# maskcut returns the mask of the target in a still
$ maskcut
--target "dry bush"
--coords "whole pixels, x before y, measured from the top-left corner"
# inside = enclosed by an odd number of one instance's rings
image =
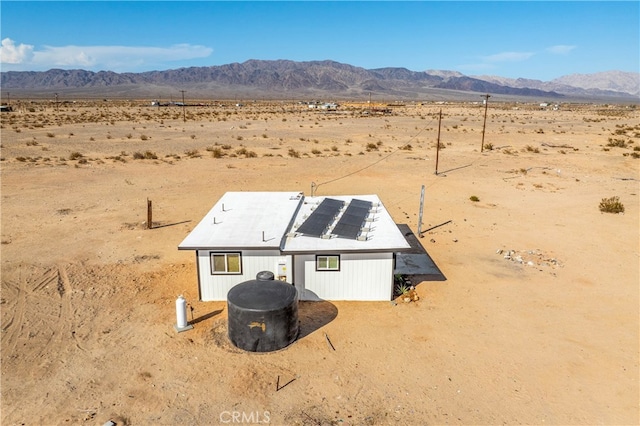
[[[603,198],[600,203],[599,206],[600,211],[606,213],[623,213],[625,210],[624,206],[619,200],[619,196],[614,196],[609,198]]]
[[[227,154],[221,149],[216,147],[208,151],[210,151],[213,158],[221,158],[225,156]]]
[[[300,158],[300,152],[292,148],[291,147],[288,151],[288,155],[291,157],[296,158]]]
[[[617,139],[609,138],[608,141],[607,146],[610,147],[615,147],[626,148],[627,146],[627,144],[625,140],[621,139]]]

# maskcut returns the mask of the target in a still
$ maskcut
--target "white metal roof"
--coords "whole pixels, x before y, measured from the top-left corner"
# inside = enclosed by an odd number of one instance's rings
[[[183,241],[179,244],[178,249],[211,249],[248,248],[279,248],[288,226],[298,207],[304,198],[301,193],[295,192],[227,192],[222,197]]]
[[[299,192],[227,192],[214,206],[177,248],[185,250],[208,249],[230,249],[253,248],[280,249],[285,253],[367,251],[399,251],[409,249],[409,245],[377,195],[305,197]],[[361,238],[355,239],[334,237],[324,238],[303,235],[295,231],[325,197],[345,201],[345,206],[353,199],[369,201],[374,205]]]

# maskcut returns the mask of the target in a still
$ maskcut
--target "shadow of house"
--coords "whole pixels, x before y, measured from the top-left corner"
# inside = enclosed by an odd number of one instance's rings
[[[424,248],[417,237],[406,224],[398,224],[397,226],[411,247],[409,251],[400,252],[395,254],[396,261],[394,271],[394,275],[401,275],[407,277],[414,285],[423,281],[447,281],[444,275]]]

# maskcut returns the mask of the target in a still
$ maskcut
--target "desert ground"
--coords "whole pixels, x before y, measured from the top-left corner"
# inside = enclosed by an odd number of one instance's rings
[[[311,109],[296,102],[223,102],[195,107],[152,107],[149,101],[27,101],[14,98],[14,112],[1,114],[1,327],[1,421],[3,425],[41,424],[196,425],[245,423],[309,425],[472,424],[639,424],[639,231],[640,109],[627,105],[563,104],[541,108],[539,103],[489,102],[483,147],[483,103],[370,104],[342,104],[336,112]],[[195,254],[176,247],[225,191],[310,191],[313,182],[319,195],[378,194],[395,220],[418,232],[421,186],[425,187],[421,243],[442,272],[441,278],[414,283],[421,300],[408,303],[326,301],[301,303],[299,339],[284,350],[256,355],[233,347],[226,336],[226,303],[198,301]],[[181,293],[187,300],[193,330],[176,333],[175,299]],[[618,196],[625,213],[601,212],[600,203]],[[153,228],[147,229],[147,199],[153,203]]]

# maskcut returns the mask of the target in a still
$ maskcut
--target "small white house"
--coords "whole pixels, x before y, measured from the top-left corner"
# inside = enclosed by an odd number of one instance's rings
[[[349,300],[376,301],[391,300],[393,295],[395,254],[411,248],[377,195],[305,197],[301,192],[227,192],[178,246],[179,250],[195,250],[197,264],[199,297],[203,301],[226,300],[227,292],[238,283],[255,279],[257,272],[272,271],[277,278],[295,285],[301,300]]]

